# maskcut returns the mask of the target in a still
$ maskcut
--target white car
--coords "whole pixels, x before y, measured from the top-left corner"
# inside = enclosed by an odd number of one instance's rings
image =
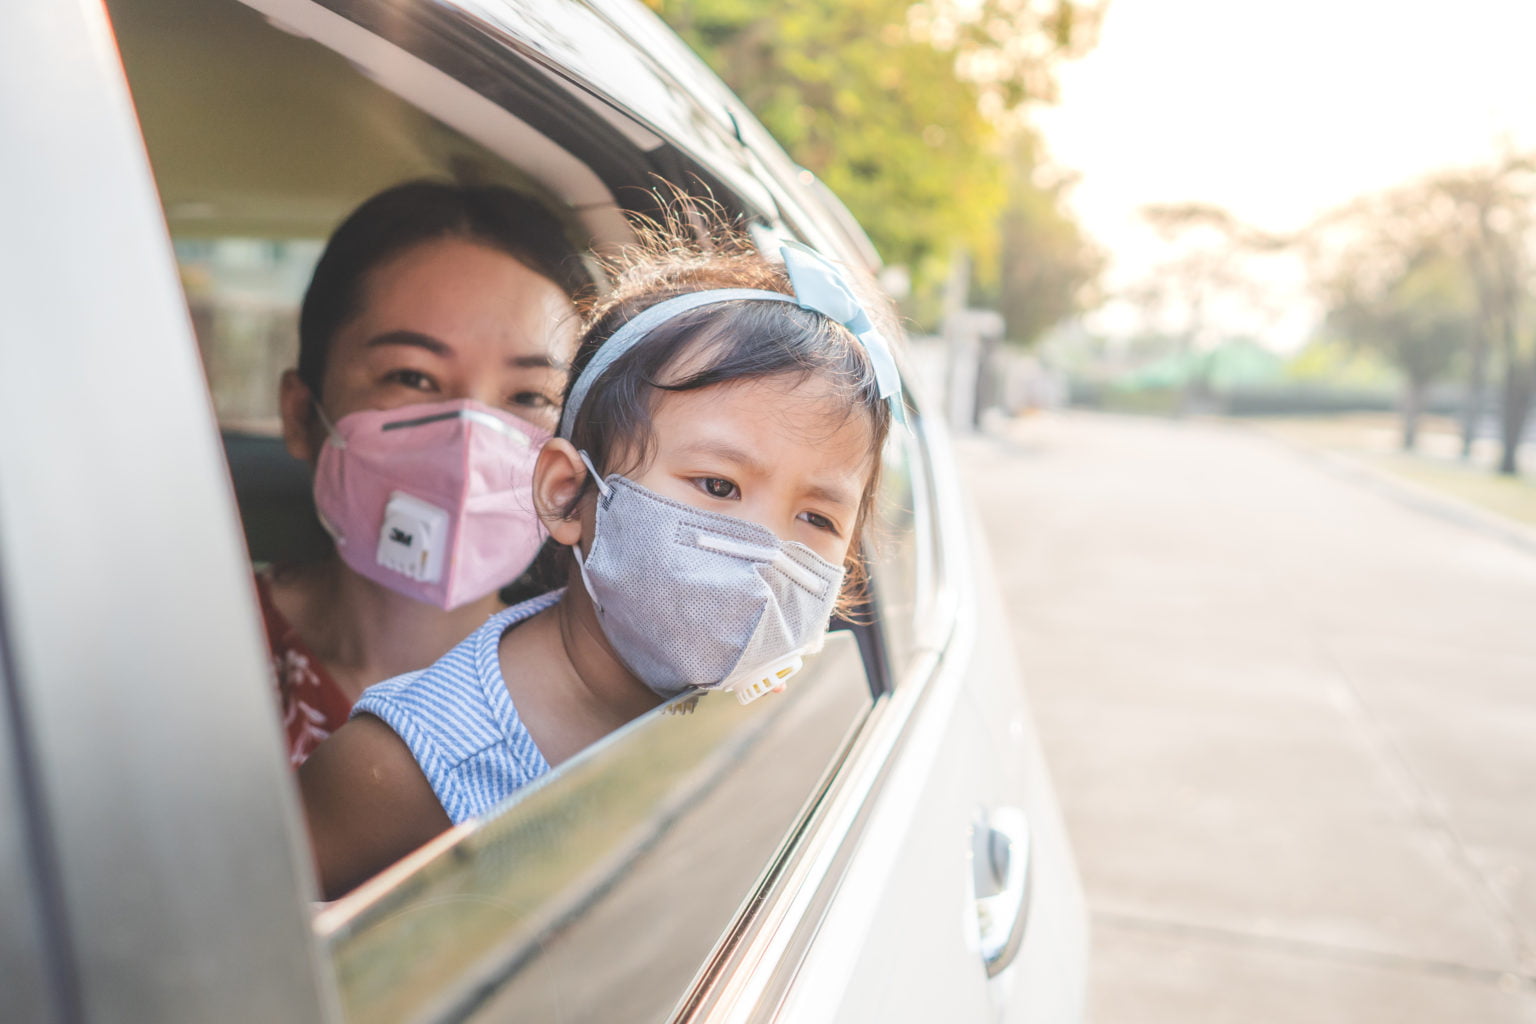
[[[359,200],[404,178],[438,175],[520,184],[560,204],[596,248],[627,240],[626,210],[650,211],[658,181],[712,197],[762,239],[795,238],[874,270],[875,252],[843,208],[787,156],[683,44],[638,3],[564,0],[30,0],[9,5],[0,39],[0,300],[4,321],[0,408],[0,947],[6,1021],[332,1022],[336,1020],[1069,1022],[1083,1019],[1087,938],[1081,892],[1018,677],[985,550],[958,488],[940,422],[919,399],[890,445],[871,564],[871,615],[842,627],[785,694],[746,706],[713,694],[686,715],[669,706],[629,725],[484,819],[449,832],[339,902],[319,907],[292,775],[286,765],[250,574],[251,562],[302,541],[306,477],[272,438],[277,372],[293,360],[293,312],[323,238]]]

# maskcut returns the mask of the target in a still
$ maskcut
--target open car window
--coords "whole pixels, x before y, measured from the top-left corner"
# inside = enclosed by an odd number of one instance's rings
[[[387,23],[370,4],[347,5],[349,18],[316,3],[127,1],[109,4],[175,249],[253,560],[282,559],[315,542],[307,469],[285,456],[276,435],[277,376],[295,361],[297,307],[325,237],[363,198],[400,181],[423,176],[508,184],[543,197],[566,218],[573,239],[599,249],[629,238],[623,210],[654,214],[658,180],[704,194],[774,236],[824,241],[782,212],[772,189],[736,180],[730,141],[706,115],[692,146],[666,144],[652,129],[547,72],[532,45],[521,62],[484,47],[483,31],[447,6],[412,12],[421,23]],[[635,721],[513,798],[495,814],[451,831],[320,913],[315,922],[350,1020],[458,1018],[515,1007],[522,1020],[589,1019],[664,1019],[707,983],[707,965],[726,950],[770,893],[884,684],[884,654],[870,620],[855,615],[780,693],[742,707],[730,693],[684,698]],[[916,470],[904,439],[892,439],[891,556],[875,565],[906,622],[916,613],[922,566],[909,550]],[[587,8],[572,4],[582,32],[602,28]],[[678,98],[678,125],[693,117]],[[694,161],[703,151],[717,174]]]

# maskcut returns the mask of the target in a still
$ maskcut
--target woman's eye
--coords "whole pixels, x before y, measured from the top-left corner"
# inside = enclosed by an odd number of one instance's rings
[[[431,377],[419,371],[408,369],[398,369],[387,374],[385,379],[390,382],[401,385],[414,390],[423,391],[436,390],[436,384]]]
[[[718,499],[729,499],[735,497],[739,494],[737,486],[729,480],[722,478],[707,477],[698,479],[698,484],[707,494]]]
[[[526,408],[548,408],[555,405],[556,401],[548,395],[534,391],[515,392],[508,400],[508,404]]]

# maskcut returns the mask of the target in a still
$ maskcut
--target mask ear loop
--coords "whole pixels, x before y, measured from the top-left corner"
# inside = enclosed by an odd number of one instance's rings
[[[346,439],[338,432],[317,397],[311,392],[311,404],[327,434],[326,443],[340,449],[345,449],[347,445]],[[323,528],[332,538],[338,547],[346,546],[347,540],[345,534],[330,521],[317,507],[316,516]]]
[[[578,450],[578,455],[587,469],[601,496],[606,500],[612,496],[612,489],[598,472],[590,459],[588,453],[583,450]]]
[[[579,572],[588,595],[599,614],[603,613],[602,605],[585,567],[586,556],[578,540],[573,547]],[[603,479],[584,450],[578,450],[578,454],[605,502],[612,496],[613,490]]]
[[[328,435],[327,440],[336,447],[345,449],[347,446],[346,438],[339,434],[317,397],[311,396],[312,405]]]

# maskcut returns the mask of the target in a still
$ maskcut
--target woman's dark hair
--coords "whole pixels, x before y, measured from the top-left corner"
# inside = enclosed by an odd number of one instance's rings
[[[874,367],[863,343],[842,325],[793,303],[739,299],[695,308],[663,322],[606,368],[592,385],[564,436],[577,448],[586,452],[600,472],[628,471],[649,461],[653,440],[652,416],[661,392],[687,391],[732,381],[784,376],[830,382],[846,417],[869,417],[871,474],[860,501],[859,520],[864,521],[878,484],[879,454],[890,428],[890,408],[880,397]],[[748,288],[794,295],[783,265],[768,262],[747,240],[718,228],[707,252],[669,238],[651,238],[606,265],[612,272],[613,290],[588,304],[586,326],[573,365],[565,401],[587,364],[614,333],[645,310],[674,296],[713,289]],[[593,486],[590,478],[565,512],[571,515]]]
[[[335,229],[318,261],[300,312],[298,374],[316,397],[320,394],[330,347],[338,329],[359,312],[365,280],[374,268],[418,244],[448,238],[465,240],[505,253],[556,284],[573,297],[593,283],[575,247],[568,241],[563,224],[543,202],[508,188],[489,185],[464,185],[422,180],[397,185],[366,200]]]

